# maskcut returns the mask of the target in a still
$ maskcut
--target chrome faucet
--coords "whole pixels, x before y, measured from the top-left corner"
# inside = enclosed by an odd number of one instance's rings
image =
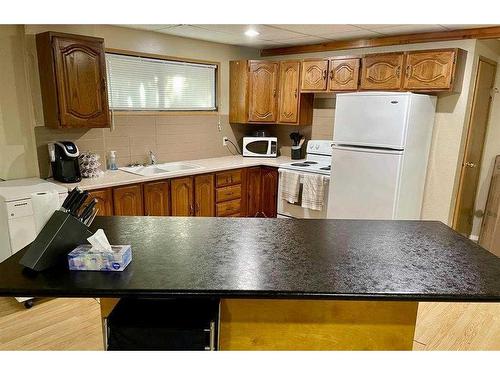
[[[150,165],[155,165],[156,163],[156,157],[154,153],[150,149],[149,153]]]

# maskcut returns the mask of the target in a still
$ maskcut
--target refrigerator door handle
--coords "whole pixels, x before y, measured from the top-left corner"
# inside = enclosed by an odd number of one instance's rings
[[[390,149],[383,148],[367,147],[360,147],[345,145],[333,145],[332,148],[334,151],[335,149],[342,150],[346,150],[359,152],[374,153],[387,154],[391,154],[400,155],[404,153],[404,150]]]

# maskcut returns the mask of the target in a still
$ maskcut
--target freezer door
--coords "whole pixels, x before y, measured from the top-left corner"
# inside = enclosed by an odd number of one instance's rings
[[[407,126],[407,119],[408,107],[410,99],[409,95],[383,94],[378,95],[368,94],[353,94],[341,95],[337,95],[336,104],[334,130],[334,135],[333,140],[335,144],[356,145],[386,148],[397,149],[403,149],[405,145],[405,141]]]
[[[398,191],[403,154],[401,151],[372,150],[360,148],[334,147],[332,155],[332,171],[329,192],[328,218],[347,219],[394,219],[397,208],[398,198]]]

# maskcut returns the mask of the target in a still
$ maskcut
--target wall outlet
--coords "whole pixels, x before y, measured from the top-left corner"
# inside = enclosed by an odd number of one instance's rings
[[[227,146],[228,141],[228,137],[223,136],[225,137],[222,138],[222,142],[223,146]]]

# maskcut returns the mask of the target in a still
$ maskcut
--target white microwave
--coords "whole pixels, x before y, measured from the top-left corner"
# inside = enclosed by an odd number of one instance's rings
[[[277,157],[277,137],[243,137],[243,150],[242,154],[246,157]]]

